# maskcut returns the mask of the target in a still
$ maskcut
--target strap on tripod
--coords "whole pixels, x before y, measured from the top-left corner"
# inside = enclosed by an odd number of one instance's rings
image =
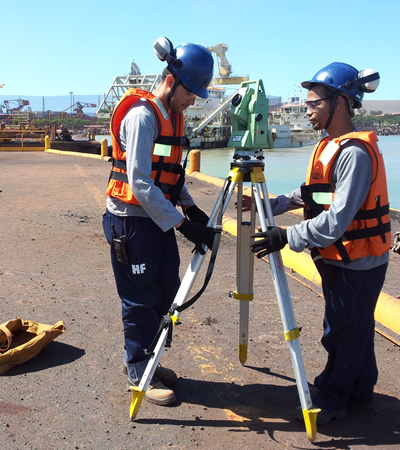
[[[170,344],[172,340],[172,334],[173,320],[171,315],[167,314],[162,317],[159,327],[159,328],[152,342],[148,348],[144,350],[145,355],[148,356],[152,356],[154,353],[154,349],[158,341],[161,334],[164,329],[168,329],[167,339],[166,340],[165,347],[170,347],[171,345]]]
[[[199,291],[189,300],[183,304],[179,306],[173,303],[170,308],[169,313],[172,314],[176,311],[181,312],[185,310],[194,304],[202,294],[205,290],[211,278],[213,271],[218,250],[221,236],[222,228],[222,208],[219,213],[215,227],[215,235],[211,255],[205,278],[203,285]]]
[[[148,348],[144,350],[145,354],[149,356],[153,355],[155,347],[163,330],[168,328],[168,332],[165,347],[168,348],[171,346],[172,336],[172,331],[175,320],[176,319],[174,315],[175,311],[182,312],[191,306],[198,300],[205,290],[211,278],[213,271],[221,237],[222,227],[222,220],[223,212],[221,207],[219,212],[215,226],[215,235],[211,255],[203,285],[201,288],[191,299],[179,306],[175,303],[172,304],[167,314],[162,317],[159,328],[152,342]]]

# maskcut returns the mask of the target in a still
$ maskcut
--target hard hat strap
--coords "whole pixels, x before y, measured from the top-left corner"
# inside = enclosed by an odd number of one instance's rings
[[[336,102],[340,94],[340,92],[338,91],[336,91],[332,99],[330,106],[329,112],[329,116],[326,124],[324,128],[325,128],[326,131],[327,129],[330,125],[333,118],[333,116],[335,112]]]
[[[175,80],[170,92],[168,96],[167,101],[168,105],[170,105],[171,100],[173,95],[174,95],[176,89],[179,85],[181,82],[179,77],[175,75],[173,75]]]

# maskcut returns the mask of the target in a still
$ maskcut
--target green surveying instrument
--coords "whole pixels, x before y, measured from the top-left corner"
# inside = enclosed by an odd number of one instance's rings
[[[243,82],[237,93],[233,98],[231,110],[232,132],[228,146],[235,148],[231,169],[222,188],[207,225],[215,228],[216,236],[211,258],[215,258],[222,227],[222,217],[235,190],[237,190],[237,240],[236,289],[231,295],[240,301],[239,342],[239,360],[244,365],[247,358],[249,317],[249,303],[253,298],[253,278],[254,258],[250,246],[255,227],[256,211],[263,232],[268,230],[268,226],[275,226],[263,170],[264,166],[262,148],[274,148],[271,133],[268,129],[268,119],[269,103],[261,80]],[[310,441],[314,442],[316,435],[316,420],[319,409],[313,409],[300,348],[299,339],[300,333],[296,323],[281,254],[277,251],[270,254],[269,258],[284,331],[284,338],[288,342],[307,434]],[[138,386],[131,386],[132,400],[130,411],[131,421],[135,418],[146,391],[149,386],[165,347],[170,345],[172,328],[179,323],[180,313],[194,302],[200,296],[204,289],[189,301],[188,296],[205,257],[196,251],[184,276],[182,282],[167,316],[163,318],[155,344],[151,349],[151,356]],[[252,198],[250,214],[250,221],[242,221],[243,204],[243,182],[251,182]],[[205,285],[211,275],[207,272]],[[203,244],[203,250],[207,252],[207,247]]]

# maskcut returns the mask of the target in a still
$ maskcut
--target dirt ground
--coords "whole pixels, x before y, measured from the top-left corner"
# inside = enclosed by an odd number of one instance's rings
[[[380,375],[376,389],[375,410],[369,414],[350,411],[345,419],[319,428],[315,444],[309,443],[303,422],[296,421],[293,414],[299,400],[287,343],[283,340],[283,330],[269,265],[256,259],[254,271],[254,300],[250,305],[249,355],[245,365],[241,365],[238,358],[238,336],[239,304],[228,296],[236,284],[236,247],[234,238],[224,233],[210,285],[199,301],[181,315],[182,324],[174,329],[172,348],[165,350],[161,363],[175,370],[180,378],[175,388],[178,403],[171,407],[159,407],[144,401],[134,422],[129,421],[130,394],[121,370],[123,341],[120,306],[109,260],[109,248],[103,236],[101,224],[110,164],[102,160],[37,152],[0,152],[1,227],[0,240],[0,323],[18,317],[51,324],[63,319],[67,330],[32,360],[11,370],[0,377],[0,449],[129,449],[133,448],[298,449],[322,448],[327,449],[400,448],[400,416],[399,347],[376,333],[376,351]],[[325,366],[326,354],[320,343],[324,303],[318,288],[288,272],[288,282],[297,322],[302,329],[300,342],[309,385]],[[188,176],[187,185],[200,206],[210,213],[220,189]],[[399,297],[399,255],[393,253],[384,292]],[[191,260],[192,245],[177,233],[181,252],[182,275]],[[202,285],[207,259],[192,292]],[[287,214],[276,222],[286,224],[295,219]],[[233,203],[226,213],[236,217]]]

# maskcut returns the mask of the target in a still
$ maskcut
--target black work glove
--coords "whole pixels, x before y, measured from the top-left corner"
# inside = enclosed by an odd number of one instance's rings
[[[209,218],[207,214],[195,205],[192,205],[187,208],[185,212],[190,221],[198,223],[198,224],[206,226],[209,220]]]
[[[183,223],[179,226],[178,231],[180,231],[187,239],[195,244],[195,249],[202,255],[206,254],[204,250],[201,245],[204,244],[210,249],[212,249],[215,234],[215,230],[211,227],[207,227],[191,221],[185,218]]]
[[[256,253],[257,258],[261,258],[268,254],[281,250],[288,242],[287,237],[287,233],[286,229],[274,226],[275,227],[268,227],[268,231],[264,232],[256,233],[251,235],[252,238],[266,238],[264,239],[255,241],[250,245],[253,253]]]

